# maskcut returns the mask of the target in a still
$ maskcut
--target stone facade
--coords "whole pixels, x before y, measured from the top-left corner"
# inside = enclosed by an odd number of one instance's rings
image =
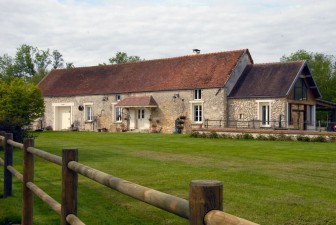
[[[159,106],[156,108],[146,108],[146,117],[149,121],[150,129],[155,126],[157,130],[167,133],[172,133],[175,129],[175,120],[182,115],[186,117],[185,123],[182,132],[186,133],[190,132],[192,128],[203,126],[205,119],[226,120],[226,104],[224,88],[215,88],[211,89],[202,89],[202,97],[198,100],[194,100],[194,90],[165,91],[157,92],[151,92],[124,94],[99,95],[66,97],[44,97],[46,110],[43,122],[44,127],[50,126],[54,129],[59,130],[57,123],[57,107],[68,107],[70,111],[70,123],[80,130],[95,131],[102,129],[114,132],[130,128],[129,122],[130,108],[123,108],[123,120],[116,122],[115,107],[118,102],[116,96],[119,95],[121,100],[131,96],[135,97],[146,96],[152,96]],[[193,110],[195,105],[202,105],[202,121],[198,122],[194,122]],[[85,115],[85,106],[92,106],[93,117],[92,121],[87,121]],[[79,110],[79,106],[84,106],[83,111]]]
[[[264,103],[268,103],[270,107],[270,127],[279,126],[280,116],[281,115],[282,120],[285,121],[287,117],[287,109],[286,98],[273,98],[269,99],[261,98],[247,98],[243,99],[228,99],[229,105],[229,117],[228,126],[231,127],[237,126],[238,127],[242,127],[257,128],[261,127],[261,118],[260,105]]]

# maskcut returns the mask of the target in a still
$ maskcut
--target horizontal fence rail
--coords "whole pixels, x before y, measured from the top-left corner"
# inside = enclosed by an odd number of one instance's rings
[[[13,147],[17,147],[18,148],[23,149],[23,147],[24,145],[20,143],[16,142],[12,140],[7,140],[7,143],[13,146]]]
[[[92,168],[76,162],[72,161],[68,163],[68,167],[74,171],[93,180],[97,182],[120,192],[126,195],[142,201],[147,203],[151,205],[172,213],[187,219],[189,218],[189,205],[187,200],[151,189],[113,176]]]
[[[59,203],[50,196],[45,192],[33,183],[32,182],[28,182],[27,184],[26,182],[26,186],[35,194],[43,201],[50,206],[50,208],[54,210],[57,214],[61,215],[61,204]]]
[[[206,214],[204,221],[205,220],[206,225],[257,225],[257,224],[246,220],[218,210],[213,210],[211,211]]]
[[[28,146],[27,151],[39,157],[48,161],[56,164],[61,166],[62,164],[62,158],[59,156],[54,155],[49,153],[33,147],[29,147]]]
[[[69,214],[66,218],[66,221],[71,224],[74,225],[85,225],[77,216],[73,214]]]
[[[23,182],[23,175],[12,166],[8,165],[7,168],[11,173],[12,174],[19,180],[22,182]]]
[[[23,144],[16,142],[12,140],[12,134],[5,134],[5,137],[0,136],[0,140],[4,148],[5,156],[4,160],[0,158],[0,164],[4,166],[4,197],[9,197],[12,193],[12,183],[11,176],[13,175],[22,182],[23,201],[22,212],[22,225],[28,225],[33,224],[33,193],[37,196],[49,206],[54,211],[61,216],[61,224],[65,225],[69,224],[74,225],[85,225],[77,216],[77,197],[78,173],[86,177],[121,193],[189,220],[189,225],[257,225],[257,224],[223,212],[222,182],[216,181],[191,181],[189,191],[189,201],[181,198],[127,181],[82,164],[77,162],[78,156],[78,149],[63,149],[62,153],[62,157],[54,155],[34,147],[34,143],[33,139],[25,139]],[[34,184],[34,155],[61,166],[62,168],[62,204],[59,203],[40,188]],[[13,146],[24,150],[23,171],[23,175],[12,166],[12,154]]]

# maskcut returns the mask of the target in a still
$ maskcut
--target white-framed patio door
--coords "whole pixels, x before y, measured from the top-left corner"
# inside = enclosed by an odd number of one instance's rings
[[[149,119],[150,115],[149,111],[145,108],[137,108],[137,129],[149,129]]]
[[[130,116],[130,129],[137,129],[142,130],[151,128],[150,127],[150,120],[149,122],[150,114],[150,110],[147,110],[149,109],[142,107],[144,108],[130,108],[129,112]]]

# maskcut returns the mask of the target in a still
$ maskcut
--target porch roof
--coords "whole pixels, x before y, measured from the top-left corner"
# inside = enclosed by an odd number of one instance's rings
[[[143,96],[139,97],[129,97],[122,100],[115,105],[118,107],[131,108],[138,107],[153,108],[158,107],[157,103],[156,102],[152,96]]]
[[[336,110],[336,103],[334,102],[329,101],[321,99],[317,99],[316,102],[317,110]]]

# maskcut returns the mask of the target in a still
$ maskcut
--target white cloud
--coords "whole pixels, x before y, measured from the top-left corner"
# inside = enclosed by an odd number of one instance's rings
[[[160,0],[120,1],[88,0],[84,1],[66,0],[61,1],[51,0],[38,1],[34,0],[1,0],[0,5],[1,10],[0,19],[0,55],[7,53],[14,55],[16,48],[25,43],[44,49],[48,48],[59,50],[63,55],[65,60],[74,62],[76,66],[96,65],[106,61],[118,51],[122,51],[148,59],[168,57],[190,54],[193,48],[198,48],[205,52],[211,52],[245,48],[249,48],[253,57],[256,62],[278,61],[283,54],[289,54],[299,49],[304,49],[336,55],[334,41],[336,37],[335,20],[336,3],[332,0],[312,1],[295,0],[276,1],[256,0],[225,1],[215,0],[208,1],[202,0],[194,1]]]

